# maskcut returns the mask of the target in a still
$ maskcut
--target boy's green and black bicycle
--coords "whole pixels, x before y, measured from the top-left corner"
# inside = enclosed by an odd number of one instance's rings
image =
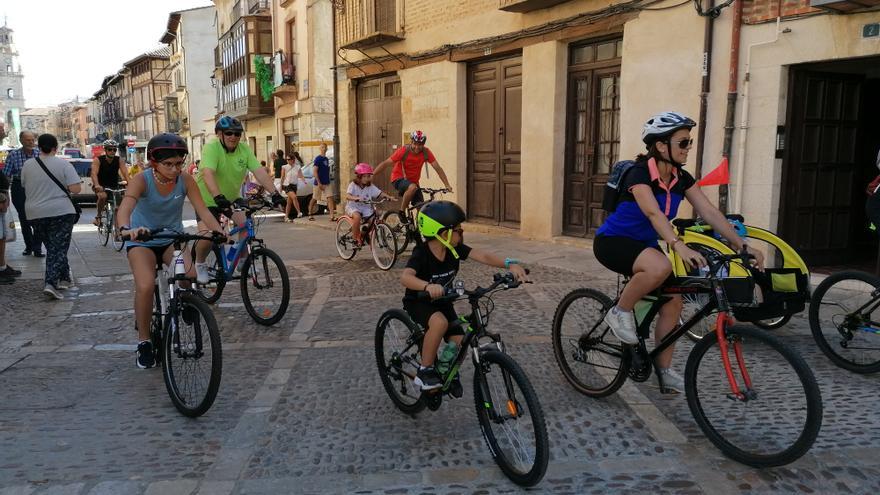
[[[472,309],[471,313],[450,324],[450,331],[459,325],[465,332],[462,343],[447,372],[441,374],[443,387],[423,393],[413,382],[420,365],[420,356],[425,330],[415,324],[403,309],[390,309],[382,315],[377,325],[375,339],[375,352],[381,380],[392,401],[403,412],[413,415],[427,407],[433,411],[439,408],[445,395],[461,397],[462,389],[459,380],[459,369],[469,354],[474,365],[473,389],[476,411],[483,435],[497,464],[510,479],[519,485],[532,486],[538,483],[545,474],[549,456],[548,439],[544,416],[536,394],[524,371],[506,352],[500,335],[489,332],[487,326],[494,304],[490,295],[496,291],[517,288],[520,284],[510,272],[496,275],[490,287],[466,290],[460,284],[454,289],[447,288],[447,294],[435,301],[452,301],[466,298]]]

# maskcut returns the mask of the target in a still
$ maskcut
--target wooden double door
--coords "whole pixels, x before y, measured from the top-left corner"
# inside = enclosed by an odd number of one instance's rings
[[[497,60],[474,63],[468,67],[468,214],[470,221],[513,227],[519,227],[521,202],[520,187],[520,158],[522,103],[522,56],[515,56]]]
[[[365,80],[357,86],[357,162],[365,162],[375,167],[391,155],[403,142],[401,110],[401,84],[398,75]],[[373,183],[378,187],[395,195],[390,184],[390,168],[378,176],[374,176]]]

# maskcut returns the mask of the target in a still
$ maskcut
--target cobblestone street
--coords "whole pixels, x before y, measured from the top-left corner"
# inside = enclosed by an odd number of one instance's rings
[[[286,261],[292,284],[291,304],[284,319],[272,328],[254,324],[243,308],[237,284],[229,285],[214,311],[221,329],[224,362],[220,391],[212,408],[198,420],[181,416],[168,398],[160,369],[142,370],[135,368],[131,278],[123,255],[98,246],[88,228],[79,224],[71,254],[77,285],[60,301],[47,301],[43,295],[39,259],[22,259],[20,246],[10,245],[10,264],[26,271],[25,277],[0,290],[2,313],[0,340],[0,494],[142,494],[375,493],[400,494],[511,493],[526,491],[506,479],[491,458],[474,413],[470,364],[464,368],[464,396],[412,418],[395,409],[378,377],[373,350],[374,325],[384,310],[399,306],[403,291],[397,280],[403,261],[388,273],[379,271],[366,251],[348,263],[336,257],[329,222],[322,218],[310,225],[267,222],[261,233]],[[491,323],[534,384],[547,420],[551,458],[545,479],[531,491],[538,493],[880,493],[880,423],[874,421],[880,376],[852,374],[833,365],[816,347],[804,312],[775,333],[803,355],[818,379],[824,402],[823,427],[811,452],[790,466],[759,471],[726,459],[697,429],[683,396],[661,396],[653,378],[643,383],[630,382],[607,399],[589,399],[572,389],[557,369],[549,336],[553,311],[565,292],[588,285],[612,295],[616,280],[595,262],[586,242],[538,243],[501,233],[466,233],[467,243],[522,259],[531,268],[534,284],[497,295]],[[469,287],[491,283],[492,268],[465,261],[461,277]],[[691,343],[682,338],[673,365],[682,372]]]

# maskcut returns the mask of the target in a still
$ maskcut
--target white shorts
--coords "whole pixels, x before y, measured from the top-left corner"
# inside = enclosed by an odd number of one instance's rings
[[[350,216],[356,213],[360,213],[363,218],[367,218],[373,214],[374,210],[370,207],[366,205],[354,204],[347,204],[345,210],[346,214]]]

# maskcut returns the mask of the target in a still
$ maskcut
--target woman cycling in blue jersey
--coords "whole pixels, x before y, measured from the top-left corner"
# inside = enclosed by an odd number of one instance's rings
[[[670,222],[677,214],[681,201],[686,197],[698,214],[739,251],[745,247],[745,241],[736,233],[722,213],[710,203],[692,176],[683,169],[693,142],[689,133],[696,124],[693,120],[676,112],[665,112],[654,116],[645,123],[642,133],[647,152],[638,156],[635,164],[626,173],[618,188],[620,196],[617,207],[598,230],[594,243],[594,253],[598,261],[610,270],[632,277],[624,289],[616,306],[609,311],[604,320],[618,339],[627,344],[637,344],[636,324],[632,311],[637,301],[661,286],[672,273],[672,266],[667,256],[659,247],[658,238],[663,239],[684,261],[691,268],[706,266],[706,260],[697,252],[689,248],[676,234]],[[659,343],[678,323],[682,309],[681,296],[676,296],[662,307],[656,324],[655,341]],[[674,350],[672,345],[658,356],[656,363],[664,389],[684,391],[682,377],[669,368]],[[763,254],[750,249],[758,267],[763,268]]]
[[[172,241],[168,239],[157,239],[145,241],[136,240],[140,233],[164,229],[183,232],[182,214],[184,202],[188,198],[194,210],[203,220],[208,229],[219,233],[222,229],[205,204],[195,180],[191,175],[181,173],[188,151],[186,142],[176,134],[165,133],[154,136],[148,143],[146,154],[151,167],[131,178],[117,214],[121,234],[132,239],[127,244],[127,255],[134,279],[135,291],[134,310],[139,342],[137,350],[136,363],[139,368],[146,369],[155,366],[154,351],[150,339],[150,328],[157,261],[170,262],[173,254]]]

